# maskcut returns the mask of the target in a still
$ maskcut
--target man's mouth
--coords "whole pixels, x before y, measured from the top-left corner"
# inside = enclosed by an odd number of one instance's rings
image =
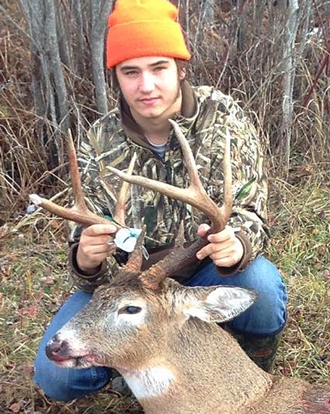
[[[140,99],[140,102],[145,105],[148,106],[152,106],[159,101],[160,98],[158,97],[154,97],[150,98],[144,98]]]

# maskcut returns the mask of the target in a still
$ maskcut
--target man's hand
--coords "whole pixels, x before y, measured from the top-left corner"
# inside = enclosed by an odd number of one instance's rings
[[[209,256],[217,267],[230,267],[235,265],[242,259],[244,252],[243,246],[239,239],[235,235],[234,229],[230,226],[226,226],[225,229],[218,233],[210,234],[207,238],[210,243],[199,251],[195,256],[200,260],[201,260]],[[205,236],[210,227],[206,224],[201,224],[198,229],[198,235],[201,237]]]
[[[113,243],[113,239],[114,233],[118,230],[116,226],[112,224],[95,224],[84,229],[81,235],[76,258],[78,267],[85,273],[92,275],[106,258],[108,256],[115,251],[116,247]]]

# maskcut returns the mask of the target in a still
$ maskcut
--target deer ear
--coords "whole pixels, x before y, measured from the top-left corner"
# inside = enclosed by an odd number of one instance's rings
[[[184,306],[183,313],[188,317],[195,317],[207,322],[215,322],[220,323],[229,321],[250,307],[257,299],[258,295],[255,291],[248,289],[236,287],[220,286],[209,288],[187,288],[185,295]]]

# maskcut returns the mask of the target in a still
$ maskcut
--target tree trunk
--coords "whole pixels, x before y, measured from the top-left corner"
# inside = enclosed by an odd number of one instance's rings
[[[294,54],[295,50],[295,43],[298,27],[298,12],[299,8],[298,4],[298,0],[289,0],[289,15],[286,27],[286,37],[283,60],[283,99],[282,103],[283,109],[283,119],[281,129],[281,139],[282,137],[281,149],[287,170],[289,168],[291,141],[293,118],[293,88],[295,79],[296,65],[296,58]]]
[[[92,64],[93,77],[95,88],[95,95],[97,108],[100,114],[104,114],[108,112],[107,88],[105,80],[104,67],[105,36],[107,25],[108,16],[112,7],[112,1],[94,2],[96,1],[91,0],[91,19],[92,23],[91,30],[91,42]]]

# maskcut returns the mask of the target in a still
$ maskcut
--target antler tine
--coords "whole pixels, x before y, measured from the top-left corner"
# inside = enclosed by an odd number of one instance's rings
[[[224,206],[220,209],[207,194],[200,181],[192,152],[189,144],[175,121],[169,120],[173,126],[177,137],[181,146],[189,175],[191,180],[188,188],[184,189],[178,188],[165,183],[156,181],[143,177],[131,176],[112,167],[106,167],[111,171],[124,180],[132,184],[137,184],[189,204],[205,214],[211,221],[211,232],[216,232],[220,231],[225,227],[231,212],[232,201],[231,186],[230,149],[230,135],[227,133],[226,142],[225,158],[230,158],[226,163],[224,160],[224,174],[225,178],[224,182],[225,188],[224,192],[225,196]]]
[[[88,211],[84,199],[84,197],[81,186],[81,182],[78,167],[77,157],[73,140],[71,131],[69,128],[67,139],[68,156],[69,164],[69,169],[71,180],[72,190],[74,198],[74,204],[78,210],[84,211]]]
[[[205,214],[210,219],[212,224],[211,231],[213,233],[223,230],[229,219],[232,209],[233,198],[232,197],[232,175],[230,157],[230,149],[231,137],[228,130],[226,136],[223,161],[224,177],[223,185],[224,187],[224,201],[223,205],[220,209],[207,194],[200,180],[195,161],[191,148],[188,142],[177,123],[173,120],[169,120],[173,127],[183,152],[183,154],[190,179],[190,183],[189,190],[193,190],[198,198],[198,203],[194,206]],[[186,202],[190,205],[189,201]]]
[[[226,221],[224,222],[227,223],[230,217],[232,210],[233,203],[232,186],[232,180],[231,157],[231,137],[229,132],[227,129],[225,144],[223,160],[223,168],[224,174],[223,185],[224,189],[223,194],[224,199],[223,206],[220,208],[221,214]]]
[[[127,198],[130,185],[127,181],[123,181],[119,195],[117,199],[117,201],[115,209],[115,220],[124,226],[125,224],[125,215]],[[134,153],[127,170],[127,173],[130,177],[132,175],[135,163],[137,158],[137,155],[138,154]]]
[[[208,244],[207,238],[198,238],[193,244],[186,248],[182,247],[180,248],[174,248],[168,253],[166,257],[152,266],[141,274],[140,273],[139,278],[146,287],[152,290],[156,290],[159,288],[161,281],[174,274],[179,270],[184,267],[190,264],[195,260],[195,256],[198,251],[203,247]]]
[[[59,217],[87,226],[95,224],[109,224],[109,220],[99,216],[88,209],[85,202],[83,192],[81,186],[81,182],[78,167],[76,153],[70,129],[67,138],[68,153],[70,177],[71,177],[72,189],[74,200],[74,205],[70,208],[66,208],[50,201],[35,194],[30,195],[31,200],[37,207],[42,207],[51,213]],[[116,206],[116,216],[118,212],[119,219],[119,223],[123,220],[125,207],[124,205],[127,197],[128,186],[125,182],[124,188],[120,193],[118,202]],[[131,173],[133,166],[131,168],[128,172]]]
[[[147,179],[143,177],[129,176],[113,168],[109,169],[128,182],[143,186],[164,194],[168,196],[185,202],[197,208],[210,218],[212,224],[211,228],[211,232],[221,231],[225,226],[230,216],[232,209],[232,178],[230,158],[230,142],[231,138],[228,132],[226,136],[223,162],[224,176],[224,202],[222,207],[220,208],[210,199],[203,187],[198,176],[197,169],[193,155],[189,145],[179,127],[174,121],[170,121],[174,128],[182,149],[187,168],[190,178],[190,186],[186,189],[181,189],[162,183]],[[187,248],[173,248],[165,258],[140,275],[139,277],[145,286],[153,290],[157,290],[162,280],[171,275],[176,271],[190,263],[194,259],[197,252],[199,250],[209,242],[205,238],[200,238]]]
[[[134,249],[132,253],[131,253],[127,262],[123,267],[120,272],[120,273],[125,272],[138,272],[141,270],[143,259],[143,243],[146,231],[146,225],[143,225],[142,230],[138,238]],[[117,276],[116,274],[115,277]]]
[[[140,275],[140,278],[143,282],[145,286],[153,290],[157,290],[160,286],[160,282],[166,278],[190,263],[194,259],[197,252],[208,243],[207,238],[198,238],[193,244],[186,248],[175,248],[161,261],[157,263],[145,272]],[[218,213],[210,215],[208,211],[204,213],[211,219],[216,220],[216,223],[212,222],[211,232],[215,232],[223,229],[229,218],[232,210],[232,176],[230,158],[230,135],[228,132],[226,136],[223,161],[224,177],[224,202],[222,207],[218,208]],[[176,130],[179,141],[184,150],[183,151],[188,169],[191,179],[192,185],[199,187],[201,186],[194,160],[192,162],[192,153],[188,143],[181,132]],[[207,194],[204,198],[210,200]],[[217,221],[220,215],[221,220]],[[208,206],[212,204],[209,202]]]

